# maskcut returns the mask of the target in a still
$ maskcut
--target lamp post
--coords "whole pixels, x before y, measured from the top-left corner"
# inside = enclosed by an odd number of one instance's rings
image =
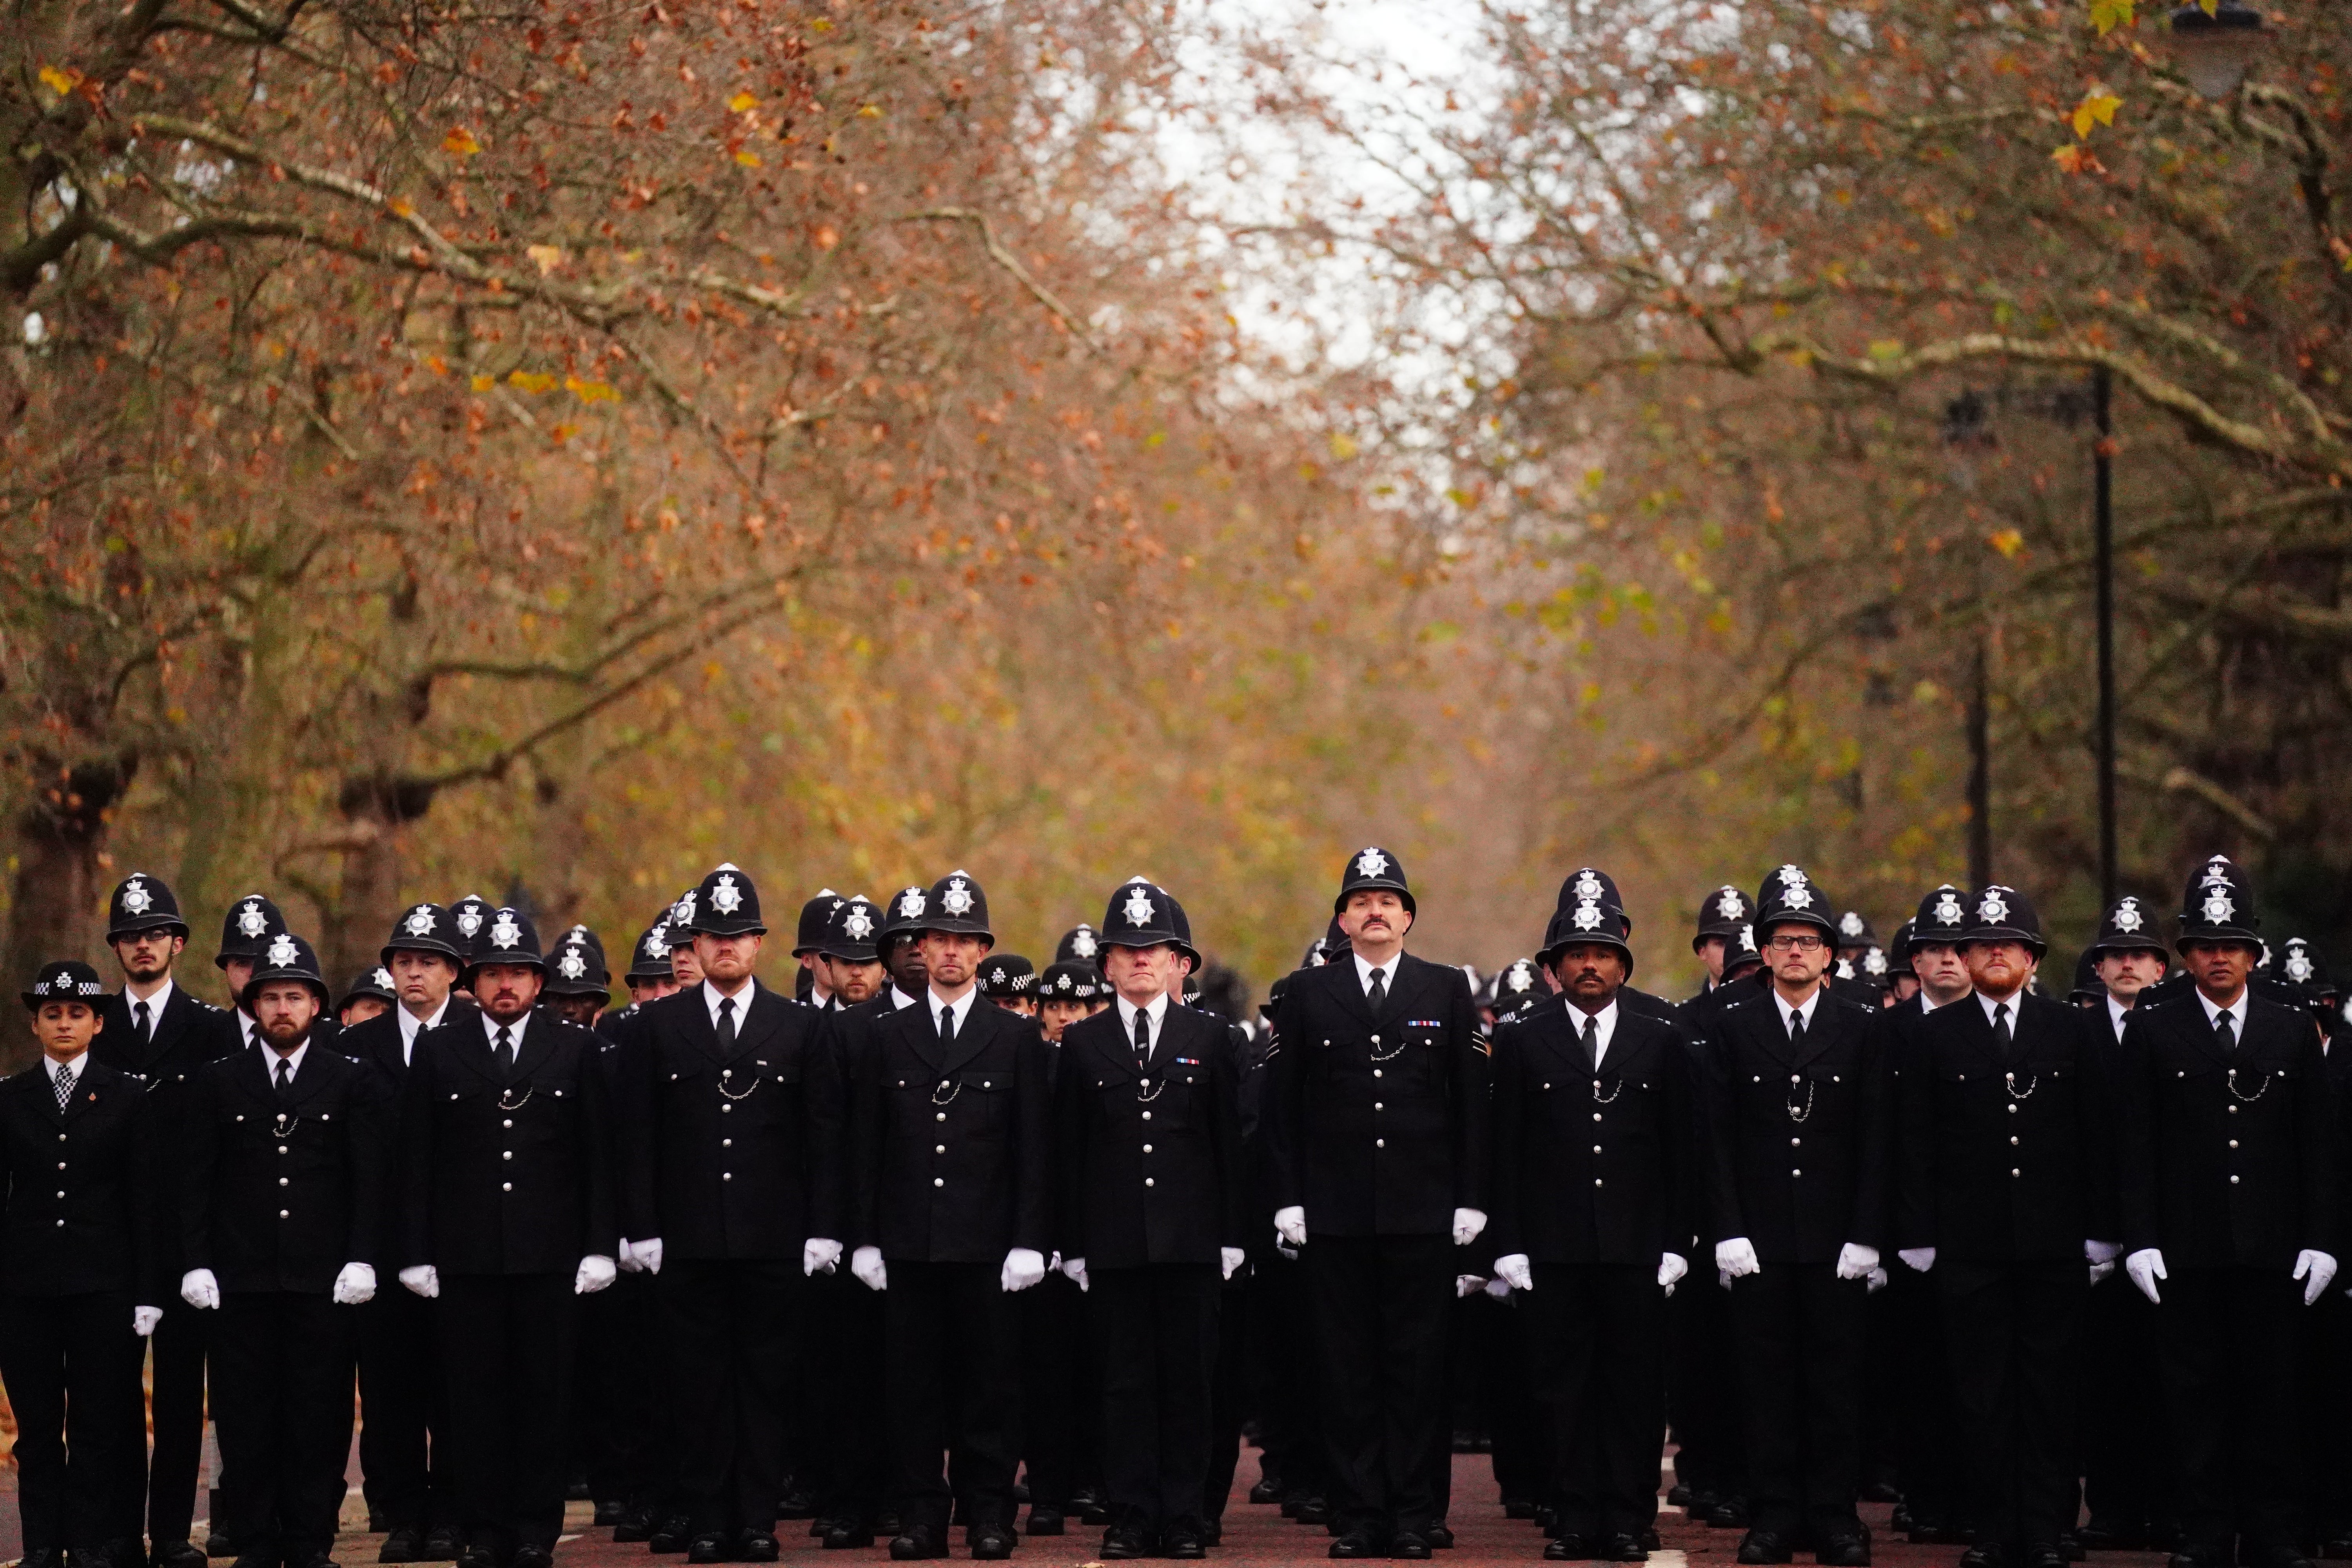
[[[2095,561],[2098,694],[2096,740],[2101,891],[2102,908],[2112,908],[2117,895],[2118,868],[2116,776],[2116,698],[2112,539],[2112,454],[2109,372],[2104,364],[2094,368],[2092,391],[2095,430]]]
[[[1970,761],[1967,783],[1969,879],[1972,887],[1982,888],[1992,880],[1990,810],[1990,777],[1989,687],[1986,634],[1980,623],[1977,630],[1965,699],[1965,733]],[[1946,404],[1940,434],[1948,470],[1956,485],[1965,492],[1975,489],[1977,457],[1996,445],[1985,400],[1970,389]]]

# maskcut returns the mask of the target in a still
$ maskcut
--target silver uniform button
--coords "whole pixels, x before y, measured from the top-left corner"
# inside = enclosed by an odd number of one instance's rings
[[[2230,1184],[2240,1184],[2240,1176],[2233,1174],[2229,1177]]]
[[[278,1179],[280,1186],[283,1187],[289,1185],[289,1179],[282,1177]]]
[[[934,1178],[934,1184],[935,1188],[943,1187],[944,1184],[942,1178]]]
[[[1152,1113],[1148,1110],[1141,1112],[1141,1120],[1148,1121],[1152,1120]]]
[[[278,1217],[284,1218],[290,1217],[290,1211],[281,1210]]]
[[[1147,1188],[1153,1187],[1155,1184],[1153,1178],[1146,1177],[1143,1182]]]
[[[721,1139],[722,1148],[731,1148],[731,1139]]]
[[[1385,1144],[1384,1139],[1376,1139],[1375,1143],[1376,1149],[1380,1149],[1384,1148]]]
[[[945,1152],[945,1144],[939,1144],[935,1146],[934,1153],[943,1154]]]
[[[722,1173],[722,1181],[731,1181],[731,1172]]]
[[[501,1191],[507,1193],[511,1193],[512,1189],[512,1184],[509,1182],[502,1184]]]
[[[1145,1154],[1150,1154],[1153,1151],[1153,1145],[1147,1143],[1142,1146],[1141,1152]]]

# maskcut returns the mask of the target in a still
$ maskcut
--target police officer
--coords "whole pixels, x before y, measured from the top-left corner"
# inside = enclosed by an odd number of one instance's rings
[[[1958,948],[1972,982],[1972,998],[1926,1017],[1898,1085],[1899,1142],[1895,1229],[1903,1265],[1932,1276],[1940,1292],[1964,1478],[1962,1518],[1972,1540],[1967,1568],[2064,1568],[2061,1536],[2074,1521],[2076,1352],[2088,1288],[2085,1265],[2111,1266],[2118,1253],[2107,1051],[2079,1010],[2026,989],[2046,946],[2032,902],[2015,889],[1995,883],[1973,893]]]
[[[901,1525],[890,1552],[898,1561],[945,1557],[950,1496],[941,1456],[951,1447],[973,1557],[1006,1559],[1014,1548],[1013,1488],[1018,1447],[1019,1331],[1012,1297],[1045,1279],[1052,1223],[1049,1062],[1034,1023],[982,1002],[973,982],[993,939],[983,889],[962,870],[898,899],[893,911],[917,933],[926,976],[922,1001],[876,1018],[854,1085],[852,1188],[856,1199],[855,1275],[885,1297],[886,1384],[891,1475]]]
[[[1759,891],[1757,929],[1771,978],[1769,991],[1725,1010],[1708,1029],[1705,1079],[1715,1265],[1730,1284],[1746,1407],[1752,1523],[1738,1552],[1741,1563],[1789,1563],[1798,1531],[1808,1533],[1819,1563],[1851,1568],[1868,1563],[1871,1550],[1853,1507],[1859,1480],[1860,1384],[1865,1297],[1886,1220],[1887,1113],[1878,1012],[1826,989],[1836,934],[1828,897],[1797,865],[1782,865]]]
[[[656,1277],[663,1337],[672,1349],[671,1393],[695,1417],[682,1425],[681,1490],[693,1521],[689,1562],[776,1561],[781,1548],[773,1531],[786,1473],[786,1418],[807,1337],[805,1277],[837,1265],[845,1100],[837,1058],[822,1037],[822,1016],[762,985],[752,974],[766,934],[754,879],[730,863],[711,871],[698,888],[691,924],[702,984],[648,1005],[623,1047],[619,1070],[625,1167],[623,1226],[639,1263]]]
[[[795,982],[796,998],[816,1006],[824,1006],[831,995],[819,957],[824,937],[835,906],[843,900],[828,887],[803,903],[798,916],[792,955],[800,966]]]
[[[1058,1243],[1068,1276],[1087,1291],[1103,1398],[1104,1467],[1112,1517],[1101,1548],[1103,1558],[1204,1557],[1204,1485],[1208,1464],[1220,1288],[1245,1261],[1247,1183],[1242,1163],[1237,1081],[1226,1026],[1212,1016],[1176,1005],[1169,995],[1192,963],[1189,926],[1165,890],[1138,877],[1113,894],[1104,925],[1102,969],[1116,993],[1115,1009],[1069,1026],[1062,1038],[1055,1110],[1061,1172]]]
[[[1634,965],[1621,910],[1582,894],[1551,920],[1538,960],[1552,971],[1561,991],[1498,1029],[1494,1047],[1495,1274],[1522,1293],[1530,1372],[1551,1423],[1549,1493],[1557,1511],[1548,1561],[1644,1562],[1657,1508],[1657,1456],[1664,1423],[1665,1300],[1686,1273],[1696,1218],[1693,1059],[1676,1026],[1617,1006],[1617,995]]]
[[[89,1568],[139,1568],[146,1458],[141,1384],[144,1341],[165,1313],[153,1303],[165,1297],[153,1268],[148,1144],[154,1131],[152,1098],[139,1079],[97,1058],[90,1048],[106,1028],[101,982],[89,964],[67,960],[46,964],[23,996],[42,1056],[36,1065],[0,1082],[0,1167],[7,1183],[0,1208],[0,1374],[16,1426],[14,1447],[24,1568],[59,1568],[65,1551]]]
[[[882,924],[882,912],[861,893],[844,900],[835,900],[813,956],[818,977],[819,1005],[835,1013],[871,999],[889,982],[875,944]]]
[[[618,1237],[614,1189],[614,1135],[595,1037],[537,1005],[546,966],[530,917],[502,907],[479,924],[478,951],[460,979],[478,1006],[419,1036],[401,1100],[398,1215],[402,1286],[436,1302],[436,1348],[450,1417],[451,1461],[467,1540],[463,1568],[547,1568],[562,1526],[578,1297],[612,1284]]]
[[[447,1466],[444,1387],[434,1352],[434,1310],[424,1300],[386,1281],[356,1313],[362,1419],[360,1434],[361,1467],[372,1525],[387,1531],[377,1560],[388,1563],[448,1561],[462,1550]],[[461,939],[451,910],[432,902],[414,904],[397,918],[378,959],[392,979],[396,1002],[388,1013],[354,1026],[335,1039],[341,1053],[369,1064],[396,1090],[404,1083],[419,1037],[451,1017],[475,1015],[472,1000],[453,991],[461,973]]]
[[[978,985],[983,997],[998,1006],[1027,1018],[1036,1016],[1037,1005],[1033,991],[1036,973],[1033,963],[1021,954],[992,952],[982,964]]]
[[[235,1052],[244,1041],[234,1016],[200,1000],[176,984],[175,963],[189,933],[170,887],[152,876],[134,872],[110,895],[108,938],[123,977],[124,990],[104,1002],[104,1026],[91,1048],[98,1061],[142,1079],[153,1099],[151,1188],[158,1230],[151,1244],[160,1295],[181,1272],[177,1137],[185,1121],[183,1102],[187,1080],[209,1062]],[[168,1312],[152,1337],[152,1413],[154,1452],[148,1479],[147,1521],[155,1568],[202,1568],[205,1553],[189,1541],[203,1443],[205,1365],[211,1322],[194,1312]],[[233,963],[247,963],[258,946],[244,937],[247,925],[282,931],[274,905],[254,896],[234,906],[225,925],[224,948]]]
[[[2181,998],[2132,1008],[2120,1044],[2121,1196],[2128,1276],[2148,1299],[2158,1303],[2159,1370],[2171,1415],[2182,1540],[2175,1568],[2283,1568],[2302,1563],[2294,1510],[2298,1480],[2294,1446],[2249,1441],[2247,1435],[2286,1431],[2296,1408],[2299,1311],[2318,1299],[2336,1272],[2336,1154],[2330,1101],[2316,1034],[2295,1010],[2250,992],[2247,980],[2262,951],[2253,890],[2231,859],[2215,855],[2188,881],[2176,943],[2194,990]]]
[[[396,986],[388,970],[379,963],[359,970],[337,998],[331,1012],[345,1033],[359,1024],[386,1015],[398,1002]]]
[[[1069,1026],[1102,1010],[1095,1005],[1105,984],[1098,968],[1093,962],[1057,961],[1040,974],[1036,993],[1039,1022],[1045,1039],[1051,1044],[1058,1044]]]
[[[612,999],[606,960],[601,942],[587,926],[576,924],[564,933],[549,961],[545,995],[551,1007],[567,1021],[592,1030]]]
[[[598,1024],[599,1033],[612,1034],[611,1026],[622,1016],[630,1016],[646,1003],[675,993],[677,987],[669,955],[667,934],[667,909],[641,934],[633,949],[630,965],[623,978],[630,997],[629,1006],[601,1016]]]
[[[1490,1111],[1486,1053],[1462,973],[1403,952],[1416,908],[1403,868],[1388,851],[1370,846],[1349,860],[1334,906],[1350,950],[1320,968],[1294,973],[1275,1016],[1276,1046],[1265,1109],[1271,1205],[1278,1235],[1302,1255],[1320,1376],[1319,1416],[1332,1468],[1334,1557],[1427,1557],[1429,1528],[1438,1521],[1428,1458],[1445,1438],[1445,1321],[1461,1254],[1485,1230]]]
[[[289,929],[278,907],[264,894],[251,893],[234,900],[224,919],[222,935],[213,961],[222,970],[234,1007],[233,1013],[240,1046],[257,1045],[255,1021],[241,1001],[245,984],[272,937]]]
[[[243,1563],[288,1568],[330,1568],[353,1422],[354,1308],[373,1297],[386,1175],[392,1085],[373,1068],[310,1040],[330,996],[308,942],[280,931],[263,951],[239,1000],[257,1023],[262,1047],[213,1062],[196,1076],[187,1100],[181,1300],[196,1310],[218,1313],[209,1381],[218,1443],[238,1482],[224,1500]]]
[[[1554,915],[1568,912],[1588,900],[1617,910],[1629,939],[1633,923],[1613,879],[1597,867],[1586,866],[1570,872],[1559,889]],[[1681,1015],[1675,1004],[1629,984],[1621,984],[1616,997],[1620,1007],[1650,1016],[1672,1024],[1679,1024]],[[1549,978],[1549,972],[1539,963],[1538,966]]]

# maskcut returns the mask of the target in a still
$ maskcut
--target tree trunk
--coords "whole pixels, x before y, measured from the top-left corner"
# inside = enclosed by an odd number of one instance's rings
[[[110,825],[111,808],[135,773],[135,759],[101,759],[49,772],[17,819],[17,847],[5,956],[5,983],[13,989],[28,984],[40,964],[61,957],[100,962],[102,927],[97,913],[106,890],[100,862]],[[29,1035],[0,1034],[0,1069],[13,1071],[30,1062],[37,1050]],[[100,963],[101,974],[111,976],[106,965]]]

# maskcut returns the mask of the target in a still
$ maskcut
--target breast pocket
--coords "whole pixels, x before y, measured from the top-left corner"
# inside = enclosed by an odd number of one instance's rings
[[[963,1103],[964,1115],[956,1119],[971,1137],[997,1141],[1010,1135],[1013,1119],[1012,1100],[1013,1079],[1012,1072],[982,1069],[966,1074],[955,1090],[955,1098]]]

